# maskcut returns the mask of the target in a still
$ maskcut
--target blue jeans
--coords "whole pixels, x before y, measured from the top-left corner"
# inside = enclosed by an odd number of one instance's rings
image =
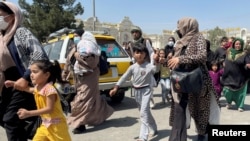
[[[161,78],[160,81],[161,86],[162,90],[161,93],[162,91],[162,102],[165,103],[166,97],[168,93],[169,95],[170,89],[170,78],[168,77],[166,78]]]

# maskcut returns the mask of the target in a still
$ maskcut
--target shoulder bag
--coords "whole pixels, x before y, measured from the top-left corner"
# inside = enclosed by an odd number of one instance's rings
[[[201,91],[203,83],[202,78],[202,72],[200,67],[197,67],[197,68],[191,71],[187,71],[183,70],[184,71],[178,70],[172,70],[170,80],[171,78],[172,87],[173,85],[173,90],[178,93],[190,93],[197,94]]]
[[[191,94],[189,93],[197,94],[201,91],[203,83],[202,72],[200,66],[200,64],[199,64],[195,67],[191,69],[187,69],[189,68],[185,65],[184,65],[178,69],[173,70],[171,71],[170,80],[172,84],[173,88],[173,90],[177,93],[186,93]],[[185,50],[186,50],[187,46],[182,48],[181,54],[184,54]]]

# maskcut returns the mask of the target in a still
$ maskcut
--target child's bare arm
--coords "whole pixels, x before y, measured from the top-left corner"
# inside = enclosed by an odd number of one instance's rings
[[[14,87],[15,81],[10,80],[6,80],[4,84],[5,84],[5,87],[9,88],[10,87]],[[22,90],[29,93],[33,93],[34,92],[34,88],[32,87],[28,87],[30,86],[26,87],[26,88]]]

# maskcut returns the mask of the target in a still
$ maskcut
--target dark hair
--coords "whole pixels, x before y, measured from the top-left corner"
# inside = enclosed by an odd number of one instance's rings
[[[149,57],[149,53],[147,47],[142,43],[137,43],[133,45],[133,52],[145,52],[146,54],[145,58]]]
[[[49,77],[47,82],[51,82],[55,83],[56,81],[61,83],[65,82],[62,80],[61,73],[61,68],[59,62],[56,60],[55,59],[53,63],[51,62],[49,61],[51,60],[36,60],[34,61],[33,61],[32,65],[35,65],[33,64],[37,65],[37,67],[45,73],[48,72],[50,72],[50,77]]]
[[[169,42],[169,39],[172,39],[174,43],[176,42],[174,37],[172,36],[171,35],[168,39]]]
[[[228,37],[224,36],[223,36],[220,41],[221,44],[223,41],[228,41]]]
[[[206,45],[207,51],[210,50],[210,41],[208,39],[204,39],[206,40]]]
[[[214,66],[215,64],[218,68],[220,64],[219,63],[217,60],[213,60],[213,62],[212,60],[210,64],[212,69],[213,64]]]
[[[7,13],[10,14],[14,14],[14,13],[7,5],[2,2],[0,2],[0,9],[1,9]]]
[[[82,29],[77,29],[73,32],[80,36],[82,36],[82,35],[85,31]]]

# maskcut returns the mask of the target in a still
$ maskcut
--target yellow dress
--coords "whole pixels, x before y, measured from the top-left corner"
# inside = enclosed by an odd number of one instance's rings
[[[34,137],[32,141],[71,141],[71,138],[68,129],[68,127],[65,116],[64,117],[63,111],[61,107],[60,98],[58,95],[56,90],[52,83],[47,83],[39,92],[35,87],[34,91],[34,95],[37,107],[37,109],[41,109],[45,107],[46,107],[46,96],[53,95],[53,94],[57,95],[57,98],[54,106],[54,110],[49,114],[44,114],[40,115],[42,119],[42,123],[40,127],[38,128]]]

